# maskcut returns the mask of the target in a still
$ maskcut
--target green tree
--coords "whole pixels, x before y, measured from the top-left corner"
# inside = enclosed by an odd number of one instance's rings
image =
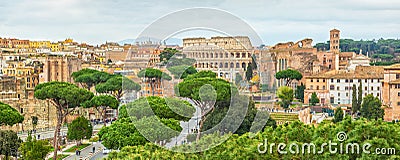
[[[289,87],[285,86],[280,87],[277,91],[277,97],[280,99],[279,103],[282,108],[289,108],[289,106],[293,100],[294,96],[293,89]]]
[[[384,110],[380,107],[382,107],[382,104],[378,97],[374,97],[372,94],[368,94],[370,95],[365,96],[361,107],[361,116],[370,120],[371,119],[376,119],[374,120],[383,119],[384,115]]]
[[[6,160],[7,160],[9,156],[16,156],[17,154],[18,149],[22,141],[15,132],[6,130],[0,130],[0,155],[4,155]]]
[[[249,81],[252,79],[253,75],[253,69],[251,65],[252,64],[248,65],[246,71],[245,76],[246,74],[246,80]]]
[[[171,74],[175,77],[173,78],[179,79],[183,79],[187,77],[189,75],[197,73],[197,70],[192,66],[180,65],[178,66],[174,66],[166,68],[171,72]]]
[[[205,70],[207,71],[201,71],[194,74],[190,75],[186,78],[184,79],[190,79],[201,78],[205,78],[207,77],[212,78],[216,78],[217,76],[217,74],[216,73],[209,70]]]
[[[80,106],[84,102],[92,98],[94,94],[85,89],[80,88],[73,84],[65,82],[60,82],[54,81],[40,84],[35,87],[34,94],[35,98],[43,100],[49,100],[56,108],[56,114],[57,120],[56,127],[53,140],[53,147],[55,148],[54,155],[53,159],[56,159],[57,155],[58,142],[59,140],[61,125],[66,116],[72,112],[75,108]]]
[[[23,122],[24,118],[17,110],[9,105],[2,102],[0,102],[0,126],[6,125],[13,126],[14,124],[21,123]]]
[[[180,52],[178,50],[170,48],[166,48],[160,53],[159,58],[160,56],[160,61],[169,61],[171,57],[173,57],[176,53]]]
[[[19,146],[19,151],[21,154],[23,160],[41,160],[45,159],[46,155],[50,152],[52,147],[51,146],[48,140],[36,140],[36,138],[31,138],[33,137],[29,134],[25,142],[24,141],[20,147]]]
[[[363,96],[362,83],[360,78],[359,88],[358,86],[358,92],[357,105],[357,109],[360,110],[361,109],[361,105],[363,100]]]
[[[143,78],[146,83],[150,84],[151,92],[152,90],[152,94],[154,97],[155,91],[155,85],[157,84],[161,85],[161,80],[168,80],[168,81],[172,79],[169,75],[165,73],[158,69],[149,68],[145,68],[147,69],[142,70],[138,73],[138,77]]]
[[[241,74],[240,73],[236,73],[235,76],[235,84],[238,85],[239,85],[239,84],[243,79]]]
[[[88,120],[82,116],[80,116],[71,122],[68,126],[67,138],[71,140],[77,140],[79,141],[78,145],[80,145],[83,138],[84,139],[89,139],[92,135],[93,131],[93,127],[89,120]]]
[[[336,123],[337,123],[343,120],[344,114],[343,109],[342,111],[341,107],[337,107],[337,109],[335,111],[333,122]]]
[[[126,105],[123,105],[119,108],[118,119],[125,118],[129,118],[129,115],[127,111]]]
[[[279,71],[275,74],[276,79],[280,80],[282,79],[286,81],[286,86],[290,86],[293,80],[298,80],[298,81],[302,79],[303,76],[302,75],[299,71],[290,69],[285,70]]]
[[[121,75],[116,75],[106,81],[106,82],[96,85],[95,88],[98,93],[107,93],[111,94],[120,102],[122,97],[126,92],[133,91],[138,91],[141,89],[140,85],[134,82],[130,79]]]
[[[31,116],[31,118],[34,131],[35,130],[38,123],[38,117],[36,116]]]
[[[319,104],[319,99],[316,93],[317,92],[313,92],[310,99],[310,105],[313,106],[315,106],[318,102]]]
[[[107,108],[114,109],[118,109],[119,104],[118,100],[114,97],[109,95],[98,95],[100,96],[95,96],[90,100],[83,103],[82,106],[86,108],[90,108],[92,107],[96,109],[97,111],[101,116],[104,123],[104,126],[106,126],[105,119],[106,121],[106,112]]]
[[[359,111],[358,105],[357,94],[357,88],[355,84],[353,84],[352,91],[352,113],[355,114],[356,114],[357,111]]]
[[[301,102],[304,102],[304,94],[305,86],[302,82],[301,85],[296,87],[295,96],[295,98],[301,100]]]
[[[198,75],[204,75],[202,74],[211,75],[211,72],[211,71],[207,72],[199,72],[195,74],[190,76],[182,82],[177,85],[178,92],[177,94],[182,97],[186,97],[192,99],[195,104],[201,109],[201,117],[197,138],[198,140],[200,137],[200,131],[204,125],[204,121],[208,118],[205,117],[207,113],[208,113],[214,109],[216,103],[225,103],[229,104],[230,97],[232,92],[230,83],[222,79],[214,78],[209,77],[211,76],[203,76],[203,78],[193,78],[196,77],[201,77]],[[214,73],[212,75],[216,75]]]
[[[89,90],[94,86],[100,83],[106,82],[107,80],[113,76],[114,75],[108,74],[110,73],[103,72],[96,70],[92,69],[88,69],[86,68],[72,73],[71,76],[74,80],[74,81],[79,83],[87,89]]]

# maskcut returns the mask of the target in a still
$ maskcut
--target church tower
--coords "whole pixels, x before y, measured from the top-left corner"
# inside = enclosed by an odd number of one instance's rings
[[[337,53],[339,53],[339,49],[340,35],[340,31],[336,29],[334,29],[330,31],[330,52]]]

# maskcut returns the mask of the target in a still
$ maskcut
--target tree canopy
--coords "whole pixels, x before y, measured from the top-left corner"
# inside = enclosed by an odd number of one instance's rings
[[[106,82],[108,79],[114,76],[108,73],[92,69],[85,68],[85,69],[80,70],[71,74],[71,76],[74,80],[76,82],[80,83],[85,86],[89,91],[90,89],[90,88],[100,83]]]
[[[19,149],[19,151],[21,154],[23,160],[43,160],[51,150],[52,147],[51,146],[48,140],[36,140],[36,138],[31,136],[32,135],[28,135],[26,142],[22,143],[22,144]]]
[[[172,57],[177,53],[179,53],[179,51],[175,49],[170,48],[166,48],[160,53],[159,58],[160,56],[160,61],[169,61],[171,57]]]
[[[277,91],[277,96],[280,100],[279,103],[282,108],[289,108],[289,106],[293,100],[293,94],[294,96],[293,90],[292,88],[285,86],[280,87]]]
[[[343,120],[344,116],[344,113],[342,109],[340,108],[342,107],[337,107],[337,109],[335,111],[333,122],[336,123],[337,123]]]
[[[286,86],[289,86],[293,80],[301,80],[303,76],[302,75],[299,71],[290,69],[285,70],[279,71],[278,71],[275,76],[277,80],[278,79],[280,80],[282,79],[286,81]]]
[[[68,126],[67,138],[71,140],[77,140],[81,141],[83,139],[88,139],[92,136],[93,128],[93,127],[89,120],[88,120],[82,116],[80,116],[71,122]]]
[[[216,73],[209,70],[205,70],[207,71],[201,71],[191,75],[187,76],[186,80],[187,79],[191,79],[200,78],[216,78],[217,76],[217,74]]]
[[[177,66],[167,67],[168,71],[172,72],[170,73],[175,77],[173,78],[179,79],[183,79],[187,77],[189,75],[197,73],[197,70],[192,66],[181,65]]]
[[[135,146],[129,146],[122,148],[120,152],[113,152],[106,159],[156,159],[160,158],[167,159],[395,159],[400,157],[395,154],[372,154],[376,148],[394,148],[398,151],[400,148],[397,141],[400,137],[400,129],[398,124],[389,123],[381,121],[368,121],[364,119],[353,120],[349,117],[335,124],[327,121],[322,123],[317,126],[307,125],[298,121],[293,122],[289,124],[280,125],[275,128],[268,127],[262,132],[255,134],[249,133],[241,135],[231,135],[227,134],[223,136],[216,134],[210,134],[203,137],[198,141],[187,145],[182,145],[175,148],[175,151],[168,150],[151,143]],[[340,142],[344,146],[349,143],[353,143],[358,142],[360,151],[359,154],[354,154],[350,149],[348,153],[343,152],[342,154],[332,154],[329,150],[327,145],[323,146],[322,143],[327,143],[330,141],[339,145],[332,145],[332,150],[340,151]],[[191,153],[187,153],[208,146],[210,144],[218,145],[203,152]],[[341,142],[337,138],[338,132],[345,132],[348,138]],[[286,150],[287,154],[279,154],[276,145],[280,143],[285,143],[286,147],[281,148],[282,152]],[[362,146],[367,143],[373,145],[367,150],[372,153],[366,153],[362,151]],[[315,151],[310,147],[310,154],[307,147],[301,147],[306,143],[315,145]],[[271,143],[276,144],[272,149],[269,147]],[[297,152],[293,153],[288,150],[291,149]],[[226,141],[222,141],[229,136],[230,136]],[[322,150],[324,146],[322,154],[318,152]],[[267,140],[268,145],[264,144]],[[294,143],[293,147],[289,146]]]
[[[310,99],[310,104],[311,106],[315,106],[316,104],[320,102],[318,97],[316,93],[317,92],[313,92]]]
[[[368,119],[375,119],[375,120],[379,119],[383,119],[384,115],[384,110],[380,107],[382,107],[382,104],[379,98],[378,97],[374,97],[372,94],[368,94],[370,95],[365,96],[362,103],[361,108],[361,116]]]
[[[141,88],[141,86],[130,79],[124,76],[120,75],[116,75],[106,81],[106,82],[96,85],[96,91],[100,93],[109,93],[111,94],[119,101],[126,91],[134,91],[132,90],[139,91]]]
[[[6,125],[13,126],[14,124],[21,123],[23,122],[24,118],[17,110],[9,105],[2,102],[0,102],[0,126]]]
[[[167,74],[158,69],[149,68],[145,68],[147,69],[144,69],[140,71],[139,70],[138,77],[144,78],[155,79],[160,79],[171,80],[172,78]]]
[[[0,130],[0,155],[5,155],[5,159],[8,159],[9,156],[16,156],[17,154],[18,148],[19,148],[22,141],[18,136],[16,132],[11,131],[7,130]]]

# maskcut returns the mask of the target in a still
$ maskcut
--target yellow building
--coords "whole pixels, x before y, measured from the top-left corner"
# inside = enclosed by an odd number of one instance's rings
[[[399,120],[400,118],[400,64],[395,64],[390,66],[384,67],[384,79],[382,85],[383,90],[382,95],[383,100],[382,103],[385,107],[386,105],[384,119],[386,121]]]
[[[29,44],[30,48],[50,48],[51,46],[51,45],[50,41],[30,41]]]
[[[51,43],[50,46],[51,51],[54,52],[59,52],[61,47],[62,46],[58,43]]]

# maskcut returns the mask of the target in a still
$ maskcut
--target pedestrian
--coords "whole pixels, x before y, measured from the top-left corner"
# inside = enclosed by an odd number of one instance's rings
[[[82,151],[78,150],[78,156],[80,156],[81,152]]]
[[[40,139],[40,134],[38,134],[37,137],[37,139]]]
[[[77,156],[79,155],[78,150],[79,149],[75,148],[75,152]]]
[[[93,145],[92,152],[95,153],[95,147]]]

